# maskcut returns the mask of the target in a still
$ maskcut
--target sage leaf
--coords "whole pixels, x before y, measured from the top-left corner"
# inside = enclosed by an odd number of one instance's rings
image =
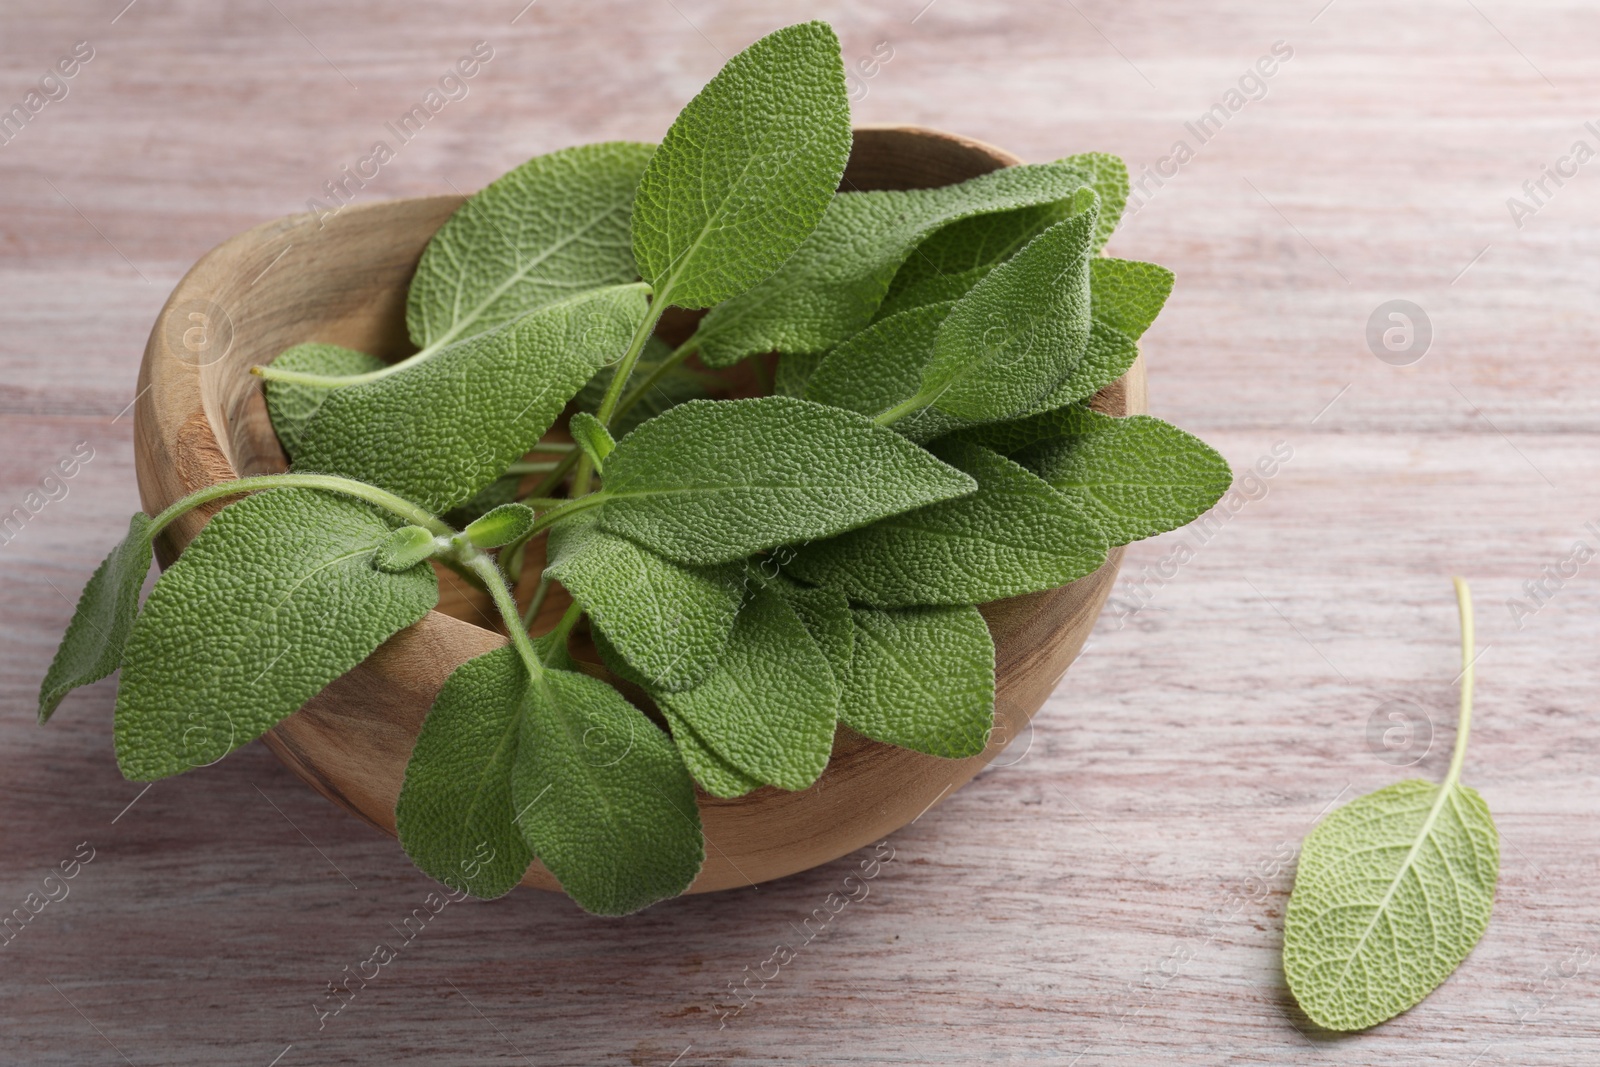
[[[1120,222],[1130,190],[1129,176],[1126,165],[1120,157],[1106,153],[1084,153],[1064,158],[1059,162],[1073,167],[1087,175],[1099,198],[1100,206],[1090,253],[1097,254],[1102,250]]]
[[[602,530],[591,514],[584,514],[554,526],[549,537],[547,575],[562,584],[590,617],[592,623],[651,686],[673,691],[695,684],[713,668],[725,649],[743,594],[742,568],[735,566],[696,568],[675,565],[626,539]]]
[[[603,462],[615,446],[615,441],[605,426],[593,414],[581,411],[574,414],[569,422],[569,431],[576,443],[598,470],[603,472]]]
[[[949,223],[973,216],[1069,199],[1086,184],[1082,174],[1069,166],[1044,164],[1005,168],[955,185],[925,190],[844,192],[835,196],[811,235],[770,278],[710,310],[694,335],[703,361],[710,367],[726,367],[750,355],[776,350],[789,354],[822,352],[869,324],[898,271],[921,240]]]
[[[425,360],[372,381],[332,390],[304,433],[295,468],[347,476],[386,488],[437,514],[467,501],[502,474],[548,431],[567,403],[604,361],[616,358],[647,311],[644,294],[629,286],[594,291],[546,306],[501,329],[460,341]]]
[[[668,706],[657,703],[656,707],[668,724],[672,739],[693,779],[710,796],[729,799],[745,795],[762,786],[760,781],[740,771],[714,751],[693,729],[684,718]],[[599,630],[593,633],[595,645],[606,667],[617,677],[648,691],[649,681],[627,663]]]
[[[1049,411],[1090,397],[1125,374],[1139,356],[1137,344],[1132,338],[1097,318],[1092,318],[1088,341],[1083,355],[1068,374],[1036,404],[1036,411]]]
[[[539,307],[569,298],[576,292],[634,281],[639,276],[633,259],[630,221],[635,190],[654,149],[645,143],[609,142],[568,148],[533,158],[499,178],[468,199],[429,240],[410,285],[406,310],[408,333],[418,348],[439,347],[504,325]]]
[[[396,823],[400,844],[419,869],[441,883],[485,899],[505,895],[521,881],[533,856],[518,826],[510,783],[530,681],[514,648],[500,647],[461,664],[446,680],[427,715],[409,761],[396,808]]]
[[[483,549],[498,548],[524,537],[536,522],[536,513],[529,506],[516,502],[512,502],[499,505],[470,522],[462,532],[467,541],[476,548]]]
[[[809,787],[825,768],[830,757],[839,703],[839,686],[828,660],[784,597],[758,584],[738,615],[724,655],[713,670],[695,687],[675,692],[650,691],[651,699],[685,721],[711,749],[735,769],[761,782],[793,791]]]
[[[1087,345],[1090,321],[1089,245],[1098,213],[1092,193],[1086,193],[1089,202],[1078,214],[1051,227],[1011,259],[990,271],[950,312],[939,331],[932,358],[923,371],[920,395],[948,414],[970,419],[998,419],[1022,411],[1051,389],[1079,361]]]
[[[129,780],[154,780],[213,762],[264,733],[361,661],[394,633],[418,621],[437,602],[437,579],[427,562],[396,574],[373,566],[374,552],[389,539],[394,526],[367,505],[311,489],[276,489],[248,496],[220,510],[157,582],[129,635],[116,705],[114,736],[119,766]]]
[[[842,686],[849,675],[854,649],[854,625],[848,599],[840,590],[817,586],[805,586],[780,575],[767,583],[767,587],[786,601],[826,658],[836,681]]]
[[[704,843],[692,780],[672,740],[608,684],[576,672],[547,669],[530,685],[511,780],[517,823],[535,855],[579,906],[595,914],[624,915],[686,890],[704,862]]]
[[[863,528],[800,548],[785,569],[805,582],[839,588],[853,601],[888,608],[924,604],[967,605],[1058,587],[1094,571],[1106,561],[1106,537],[1074,505],[1031,472],[991,451],[954,438],[930,445],[931,452],[975,478],[978,488],[975,494],[886,518]]]
[[[677,562],[703,564],[730,562],[773,547],[831,535],[888,515],[971,492],[975,483],[893,432],[855,413],[787,397],[768,397],[726,401],[689,401],[636,428],[618,443],[607,464],[601,525]]]
[[[1232,484],[1232,473],[1225,459],[1203,441],[1157,418],[1139,415],[1116,418],[1083,407],[1061,408],[1058,434],[1018,452],[1013,458],[1040,476],[1087,515],[1113,545],[1125,544],[1181,527],[1210,509]]]
[[[796,353],[781,355],[776,364],[772,394],[803,399],[809,377],[824,357],[824,353]]]
[[[152,561],[151,517],[139,511],[130,518],[128,533],[100,564],[84,588],[65,633],[41,685],[38,708],[39,723],[46,723],[69,691],[111,675],[121,665],[124,649],[139,609],[139,595]]]
[[[851,728],[871,739],[939,757],[966,758],[984,751],[992,724],[995,688],[994,646],[984,618],[974,606],[904,608],[896,610],[855,609],[853,613],[855,644],[851,670],[842,695],[840,717]]]
[[[633,213],[633,250],[643,277],[652,285],[659,301],[687,308],[708,307],[744,291],[776,270],[813,231],[835,192],[851,147],[851,129],[839,41],[827,23],[809,22],[783,28],[759,40],[731,59],[678,116],[640,178]]]
[[[1090,262],[1094,317],[1135,340],[1140,338],[1160,312],[1172,290],[1174,277],[1171,271],[1155,264],[1111,258],[1097,257]]]
[[[880,320],[840,344],[823,358],[806,382],[806,399],[871,415],[886,411],[914,396],[921,385],[923,369],[932,357],[939,328],[955,304],[953,300],[916,307]],[[932,407],[921,407],[891,424],[894,430],[916,441],[928,440],[965,423]]]
[[[392,573],[401,573],[434,555],[436,544],[432,532],[421,526],[409,525],[395,530],[376,550],[373,557],[373,565],[380,570]]]
[[[264,394],[273,428],[286,454],[292,462],[299,450],[304,429],[330,394],[328,387],[269,379],[264,384]],[[339,376],[363,374],[379,370],[387,365],[384,360],[363,352],[332,344],[310,343],[293,346],[277,356],[271,365],[277,369],[328,376]]]
[[[1306,1015],[1323,1028],[1345,1031],[1365,1029],[1413,1007],[1443,982],[1469,954],[1488,926],[1498,875],[1500,840],[1488,806],[1476,791],[1459,783],[1471,721],[1473,638],[1470,593],[1459,577],[1456,582],[1462,625],[1461,709],[1452,761],[1442,785],[1418,779],[1399,782],[1352,801],[1321,822],[1305,840],[1285,917],[1283,967],[1290,988]]]

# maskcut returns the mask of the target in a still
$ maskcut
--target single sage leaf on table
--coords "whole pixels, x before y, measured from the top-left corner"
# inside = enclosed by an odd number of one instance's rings
[[[1044,164],[1003,168],[956,185],[924,190],[843,192],[834,197],[812,234],[770,278],[710,310],[695,334],[702,360],[711,367],[729,366],[748,356],[775,350],[790,354],[821,353],[867,325],[883,300],[898,270],[923,238],[949,224],[971,216],[1069,200],[1086,184],[1083,174],[1067,166]]]
[[[428,359],[367,383],[334,389],[304,431],[296,468],[336,474],[376,484],[436,513],[464,503],[496,479],[537,442],[596,369],[622,351],[647,309],[639,287],[623,286],[586,293],[544,307],[499,330],[455,343]]]
[[[679,114],[639,180],[632,218],[633,250],[642,276],[652,285],[658,300],[686,308],[705,308],[743,292],[776,270],[812,232],[833,196],[850,150],[851,130],[839,41],[827,23],[809,22],[782,28],[735,55]]]
[[[128,533],[96,569],[83,591],[60,644],[41,685],[38,708],[39,722],[46,722],[70,690],[106,677],[118,669],[139,609],[139,596],[152,561],[151,518],[141,511],[130,518]]]
[[[717,753],[696,733],[686,720],[669,706],[657,702],[657,708],[667,722],[673,742],[695,782],[711,796],[728,799],[745,795],[764,785],[761,781],[740,771]],[[648,691],[649,682],[627,662],[605,637],[603,631],[595,630],[593,634],[595,645],[606,667],[616,676]]]
[[[359,663],[391,635],[421,619],[437,602],[436,574],[425,561],[397,574],[375,568],[373,556],[395,527],[366,504],[310,489],[275,489],[240,499],[215,515],[156,584],[129,636],[116,704],[114,733],[119,766],[130,780],[153,780],[211,763],[261,735]]]
[[[895,610],[857,609],[853,611],[855,646],[851,669],[841,700],[841,720],[871,739],[939,757],[964,758],[984,751],[993,719],[995,687],[994,644],[982,614],[973,606],[903,608]]]
[[[630,282],[639,275],[633,259],[630,220],[635,190],[654,149],[650,144],[608,142],[568,148],[537,157],[508,172],[468,199],[429,240],[411,282],[406,308],[408,333],[418,348],[437,347],[503,326],[538,307],[569,298],[574,292]]]
[[[856,602],[886,608],[923,604],[968,605],[1058,587],[1094,571],[1106,561],[1106,537],[1074,505],[1031,472],[992,451],[957,440],[945,440],[930,446],[933,453],[977,479],[978,491],[967,496],[896,515],[851,532],[801,548],[787,566],[787,571],[805,582],[838,588]]]
[[[1464,581],[1456,579],[1462,626],[1461,710],[1452,762],[1442,785],[1419,779],[1405,780],[1354,800],[1323,820],[1305,840],[1285,918],[1283,964],[1289,987],[1303,1010],[1319,1027],[1343,1031],[1366,1029],[1413,1007],[1437,987],[1465,960],[1488,926],[1498,874],[1498,832],[1483,797],[1459,782],[1470,728],[1474,645],[1470,597]]]
[[[272,425],[287,456],[293,461],[300,448],[302,433],[332,391],[323,386],[268,379],[264,384],[265,397]],[[271,364],[277,369],[329,376],[357,375],[377,371],[388,365],[384,360],[366,353],[336,345],[317,343],[295,345],[281,353]]]
[[[447,678],[427,716],[409,760],[396,809],[396,826],[402,847],[417,866],[435,880],[485,899],[501,896],[515,887],[525,874],[533,855],[517,825],[511,783],[529,682],[527,673],[515,650],[507,645],[466,661]]]
[[[762,550],[831,535],[903,511],[970,492],[976,483],[897,434],[858,414],[783,396],[725,401],[690,401],[643,424],[618,442],[607,463],[601,526],[676,562],[702,564],[732,562]]]
[[[704,862],[704,842],[692,780],[672,740],[611,686],[585,674],[547,668],[530,683],[511,780],[517,824],[533,852],[581,907],[596,914],[623,915],[686,891]]]
[[[649,691],[653,700],[686,722],[719,757],[746,776],[788,790],[804,790],[824,771],[830,757],[839,704],[839,684],[826,657],[786,599],[770,589],[757,585],[736,619],[727,649],[718,664],[697,686],[677,692]]]
[[[549,563],[546,573],[566,588],[619,653],[652,686],[666,690],[684,689],[703,678],[722,656],[743,596],[743,569],[735,564],[701,568],[680,566],[659,557],[624,538],[602,530],[591,515],[579,515],[552,528],[548,542]]]
[[[976,420],[1000,419],[1025,410],[1071,370],[1086,349],[1090,323],[1090,286],[1089,249],[1097,214],[1093,193],[1086,193],[1088,204],[1077,214],[1051,227],[1008,261],[995,268],[954,306],[941,326],[932,358],[924,368],[919,396],[949,415]]]
[[[1061,432],[1012,456],[1017,462],[1033,471],[1082,510],[1106,536],[1111,545],[1125,544],[1184,526],[1213,506],[1232,484],[1232,472],[1223,457],[1198,438],[1159,419],[1141,415],[1116,418],[1081,407],[1061,409]]]

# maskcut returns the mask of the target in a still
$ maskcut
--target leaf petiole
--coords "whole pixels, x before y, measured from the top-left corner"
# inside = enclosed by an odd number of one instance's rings
[[[613,414],[613,418],[620,418],[646,397],[650,391],[666,374],[686,361],[698,348],[698,331],[655,366],[648,375],[621,400]]]
[[[525,498],[523,502],[541,512],[530,528],[520,537],[500,549],[505,555],[514,552],[532,538],[555,524],[600,504],[606,499],[603,493],[592,493],[584,496],[563,500],[532,498]]]
[[[336,476],[304,473],[287,473],[245,477],[203,488],[172,504],[153,519],[148,533],[152,540],[168,525],[182,515],[198,506],[224,497],[277,488],[310,488],[347,495],[375,505],[414,525],[420,526],[439,536],[452,536],[456,531],[430,513],[395,494],[365,483]]]

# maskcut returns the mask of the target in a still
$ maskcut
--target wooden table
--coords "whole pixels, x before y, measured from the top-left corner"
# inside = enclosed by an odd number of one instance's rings
[[[1239,1063],[1570,1064],[1600,1060],[1600,895],[1594,890],[1600,806],[1599,560],[1512,610],[1583,541],[1600,550],[1597,216],[1600,165],[1562,162],[1578,139],[1598,148],[1593,10],[1501,0],[1159,3],[911,1],[869,5],[534,2],[315,5],[304,1],[11,3],[0,17],[0,106],[8,108],[81,39],[94,55],[0,152],[0,513],[20,504],[75,447],[93,454],[0,549],[8,606],[0,620],[0,910],[17,907],[75,852],[94,856],[0,954],[0,1063],[208,1064]],[[895,836],[868,898],[841,911],[781,969],[767,962],[863,856],[758,888],[670,902],[623,922],[588,918],[560,898],[522,892],[495,904],[460,903],[404,926],[431,888],[394,844],[323,803],[255,744],[221,764],[146,788],[121,780],[112,758],[110,683],[74,694],[47,730],[34,725],[34,693],[77,593],[136,505],[128,412],[138,358],[155,311],[188,264],[232,232],[298,210],[358,159],[479,39],[494,57],[359,193],[361,200],[474,189],[530,155],[590,139],[653,139],[726,56],[782,21],[832,17],[859,77],[857,119],[924,123],[984,138],[1036,161],[1096,148],[1169,173],[1114,240],[1112,251],[1173,266],[1180,286],[1147,343],[1153,409],[1217,444],[1241,474],[1276,448],[1280,460],[1209,537],[1185,530],[1133,547],[1112,609],[1032,731],[993,768]],[[1504,839],[1499,897],[1488,933],[1458,974],[1413,1012],[1360,1037],[1319,1034],[1291,1003],[1279,967],[1280,929],[1298,842],[1330,806],[1408,775],[1442,776],[1453,734],[1457,637],[1450,574],[1473,581],[1480,613],[1479,715],[1465,778],[1489,800]],[[1395,367],[1368,348],[1368,317],[1395,298],[1424,308],[1434,336],[1421,361]],[[399,956],[322,1027],[314,1006],[383,941]],[[1228,110],[1226,95],[1279,40],[1282,58]],[[1547,165],[1576,173],[1534,200],[1520,190]],[[1397,709],[1433,731],[1388,734]],[[1204,138],[1185,126],[1221,102]]]

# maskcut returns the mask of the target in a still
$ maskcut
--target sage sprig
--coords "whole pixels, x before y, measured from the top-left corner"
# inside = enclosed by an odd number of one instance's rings
[[[1089,153],[920,191],[837,191],[852,139],[838,40],[824,23],[782,28],[740,53],[685,107],[657,147],[620,142],[566,149],[530,160],[467,200],[428,243],[407,294],[407,327],[416,352],[393,362],[309,337],[257,371],[290,471],[210,487],[154,517],[141,515],[89,583],[39,694],[42,719],[73,689],[122,668],[115,727],[119,762],[129,777],[155,778],[214,760],[268,730],[437,603],[436,568],[449,567],[489,594],[509,643],[458,666],[439,691],[409,760],[395,815],[401,844],[420,869],[444,883],[488,898],[511,890],[537,859],[586,910],[622,914],[687,890],[705,858],[696,797],[808,788],[826,769],[840,722],[868,737],[949,760],[976,756],[988,745],[995,703],[994,644],[977,603],[1053,588],[1103,566],[1109,546],[1177,527],[1209,507],[1229,485],[1227,464],[1197,440],[1155,419],[1106,419],[1084,403],[1129,368],[1172,282],[1162,268],[1101,256],[1127,196],[1127,170],[1113,157]],[[139,608],[154,538],[187,509],[231,498],[165,573]],[[777,352],[774,387],[731,399],[725,367]],[[532,602],[518,604],[511,589],[542,538],[545,567]],[[558,624],[535,637],[527,626],[557,586],[573,600]],[[667,308],[707,309],[687,336],[656,336]],[[584,663],[586,630],[603,664]]]

